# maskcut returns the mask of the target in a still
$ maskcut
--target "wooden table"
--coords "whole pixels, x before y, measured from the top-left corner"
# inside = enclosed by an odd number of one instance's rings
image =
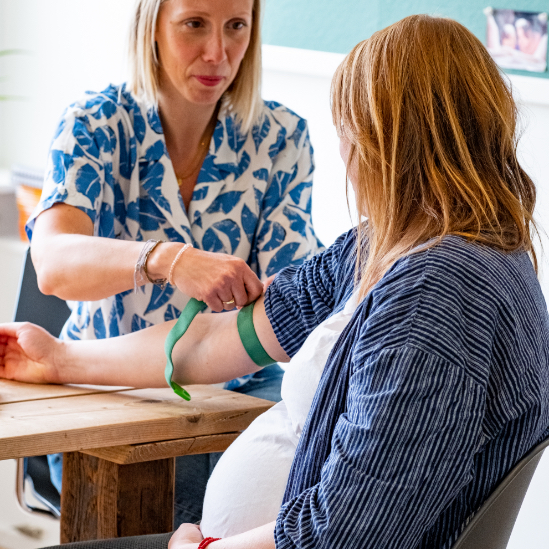
[[[64,452],[63,483],[61,498],[61,543],[76,541],[166,532],[173,530],[175,456],[223,451],[256,417],[272,406],[272,402],[208,386],[187,386],[192,398],[190,402],[184,401],[169,389],[140,389],[81,386],[33,385],[0,380],[0,460],[53,453]]]

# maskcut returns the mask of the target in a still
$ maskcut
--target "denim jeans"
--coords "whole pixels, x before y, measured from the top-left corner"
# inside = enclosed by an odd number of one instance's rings
[[[202,506],[207,482],[216,463],[221,458],[221,453],[205,454],[184,456],[176,458],[175,500],[174,509],[174,529],[184,522],[196,523],[200,521],[202,514]],[[246,384],[236,389],[235,392],[277,402],[281,400],[281,383],[284,371],[276,364],[275,364],[256,372]],[[50,468],[50,475],[53,484],[61,493],[62,464],[62,454],[47,455]]]

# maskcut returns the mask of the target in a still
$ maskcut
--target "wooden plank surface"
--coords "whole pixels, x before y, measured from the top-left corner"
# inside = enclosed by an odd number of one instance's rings
[[[56,385],[50,384],[46,385],[40,384],[29,384],[0,379],[0,404],[6,404],[29,401],[80,395],[110,392],[118,392],[133,389],[128,387],[112,387],[89,385]]]
[[[228,447],[241,433],[236,432],[182,439],[158,442],[82,450],[82,453],[94,456],[119,464],[131,464],[186,455],[219,452],[225,451]]]
[[[167,440],[231,432],[242,431],[259,415],[272,406],[272,402],[204,385],[188,386],[192,399],[189,403],[176,395],[169,389],[138,389],[109,393],[84,394],[73,396],[0,404],[0,460],[19,457]]]

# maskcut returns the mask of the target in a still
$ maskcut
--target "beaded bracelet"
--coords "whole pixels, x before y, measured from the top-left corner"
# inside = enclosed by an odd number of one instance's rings
[[[200,543],[197,549],[205,549],[207,546],[215,541],[221,540],[223,538],[218,538],[206,537],[208,538],[204,538]]]
[[[168,278],[167,279],[170,285],[174,285],[173,280],[173,275],[175,267],[181,256],[188,248],[192,247],[192,244],[187,243],[181,248],[175,257],[173,261],[169,270]]]

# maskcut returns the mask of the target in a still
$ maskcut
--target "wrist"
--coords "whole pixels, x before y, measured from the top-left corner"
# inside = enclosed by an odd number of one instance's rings
[[[74,359],[69,358],[69,350],[70,342],[66,342],[61,340],[56,340],[54,346],[52,358],[53,363],[52,368],[51,377],[48,381],[52,383],[63,384],[74,382],[74,374],[66,370],[74,367]]]
[[[184,245],[183,243],[166,242],[157,246],[150,255],[147,262],[147,272],[151,279],[167,279],[171,265],[177,254]]]
[[[197,547],[197,549],[204,549],[209,548],[213,549],[213,545],[216,541],[220,541],[222,539],[220,538],[216,538],[208,537],[203,539]]]

